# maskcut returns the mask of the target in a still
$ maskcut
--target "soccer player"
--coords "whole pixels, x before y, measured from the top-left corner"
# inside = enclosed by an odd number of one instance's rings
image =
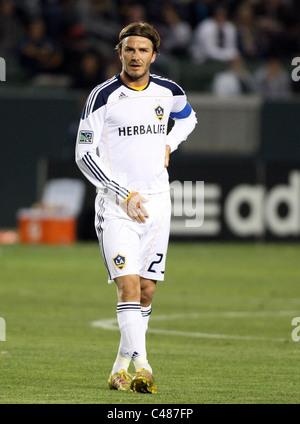
[[[135,22],[121,29],[117,49],[122,65],[121,73],[94,88],[87,99],[80,121],[76,145],[76,162],[87,179],[97,187],[97,195],[95,201],[95,226],[104,262],[108,272],[108,283],[115,282],[117,290],[117,318],[121,336],[118,352],[108,380],[108,385],[112,389],[145,393],[157,393],[157,388],[147,356],[146,345],[146,333],[151,312],[151,304],[157,281],[163,281],[169,236],[171,209],[167,167],[169,163],[169,156],[192,131],[196,124],[196,117],[181,87],[169,80],[150,73],[150,66],[159,54],[160,38],[156,30],[147,22]],[[171,131],[167,133],[169,116],[176,121]],[[133,377],[127,371],[132,360],[136,371]]]

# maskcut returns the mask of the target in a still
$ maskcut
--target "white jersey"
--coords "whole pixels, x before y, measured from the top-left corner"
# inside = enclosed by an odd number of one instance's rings
[[[76,162],[83,173],[100,191],[112,193],[121,201],[127,198],[132,190],[145,194],[154,194],[169,191],[168,173],[164,165],[165,151],[166,144],[170,145],[171,151],[175,150],[180,142],[186,139],[195,126],[196,122],[195,114],[188,102],[185,93],[176,83],[150,73],[149,83],[143,90],[139,91],[125,85],[118,74],[97,87],[90,93],[83,110],[77,136],[76,149]],[[175,120],[175,124],[168,136],[167,134],[169,116]]]

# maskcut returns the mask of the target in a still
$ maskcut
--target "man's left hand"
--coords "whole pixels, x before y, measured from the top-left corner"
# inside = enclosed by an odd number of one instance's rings
[[[169,165],[169,159],[171,151],[171,149],[169,145],[166,145],[165,152],[165,167],[168,167]]]

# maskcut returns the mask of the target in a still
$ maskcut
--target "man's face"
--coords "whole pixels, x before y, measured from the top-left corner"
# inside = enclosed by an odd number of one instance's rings
[[[147,38],[139,36],[129,36],[123,40],[122,47],[119,52],[120,59],[122,63],[122,69],[132,81],[142,80],[144,76],[148,74],[151,63],[153,63],[156,57],[156,53],[153,50],[153,45],[151,41]]]

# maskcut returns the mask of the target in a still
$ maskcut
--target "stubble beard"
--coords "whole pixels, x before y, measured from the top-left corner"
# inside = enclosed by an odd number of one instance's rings
[[[127,77],[133,81],[137,81],[141,79],[148,73],[149,69],[148,67],[143,73],[138,75],[129,73],[127,70],[124,70],[125,73]]]

